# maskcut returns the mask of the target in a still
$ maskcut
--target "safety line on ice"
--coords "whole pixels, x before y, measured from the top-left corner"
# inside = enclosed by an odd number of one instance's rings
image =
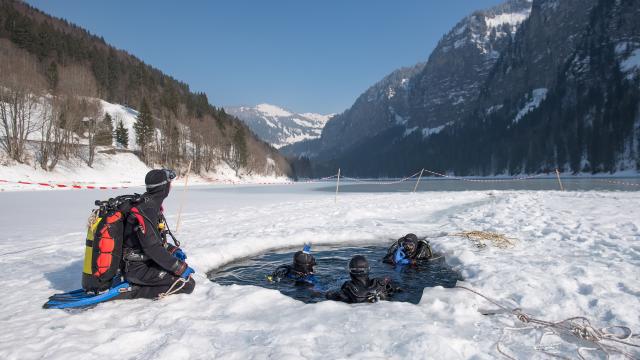
[[[15,181],[7,180],[0,179],[0,183],[16,184],[23,185],[32,185],[53,188],[60,188],[83,189],[111,190],[114,189],[127,189],[129,186],[107,186],[85,185],[79,185],[78,183],[68,184],[57,183],[43,182]]]
[[[364,184],[379,185],[392,185],[402,183],[419,176],[422,178],[422,173],[428,173],[432,175],[458,181],[482,183],[500,183],[516,181],[523,181],[548,176],[550,174],[539,174],[512,178],[494,179],[472,179],[450,175],[427,169],[423,169],[415,174],[393,181],[385,181],[361,179],[345,176],[340,176],[337,174],[317,179],[311,179],[299,181],[273,182],[247,182],[228,180],[219,180],[210,182],[210,184],[251,185],[297,185],[302,184],[325,183],[336,178],[340,177],[340,179]],[[144,187],[144,184],[131,184],[127,186],[110,186],[86,185],[82,182],[76,181],[70,184],[51,182],[43,182],[19,180],[19,181],[0,179],[0,184],[4,183],[9,184],[43,186],[41,187],[55,188],[107,190],[126,189],[130,187]],[[596,181],[615,185],[640,187],[640,183],[601,179],[590,179]]]

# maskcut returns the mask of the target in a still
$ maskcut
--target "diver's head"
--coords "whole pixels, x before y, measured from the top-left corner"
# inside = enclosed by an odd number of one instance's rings
[[[412,257],[416,254],[418,245],[418,239],[416,235],[411,233],[409,233],[402,238],[400,239],[399,244],[402,246],[407,257]]]
[[[294,254],[293,261],[293,267],[295,271],[306,274],[311,274],[315,271],[313,268],[316,264],[315,258],[310,254],[303,251],[299,251]]]
[[[352,277],[368,277],[370,269],[369,264],[365,256],[359,255],[355,255],[357,256],[353,256],[349,263],[349,272]]]
[[[167,197],[169,193],[172,181],[176,178],[176,174],[173,170],[167,169],[153,169],[146,174],[145,181],[146,189],[148,194],[161,194],[163,199]]]

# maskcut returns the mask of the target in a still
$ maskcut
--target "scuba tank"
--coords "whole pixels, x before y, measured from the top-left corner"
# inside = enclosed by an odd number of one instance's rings
[[[138,194],[120,196],[103,201],[96,200],[95,205],[99,207],[93,210],[88,223],[82,279],[82,286],[85,291],[97,293],[109,289],[119,273],[123,252],[125,222],[133,206],[143,200],[142,196]]]

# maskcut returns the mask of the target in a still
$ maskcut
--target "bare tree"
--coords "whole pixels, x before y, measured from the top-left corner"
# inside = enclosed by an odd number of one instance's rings
[[[94,76],[86,66],[78,65],[72,64],[74,65],[68,65],[60,68],[58,84],[57,88],[60,93],[65,95],[72,96],[97,97],[98,92],[97,87],[98,89],[97,83]]]
[[[0,137],[0,144],[10,158],[19,162],[23,162],[25,146],[31,134],[37,130],[40,125],[36,118],[35,114],[38,103],[34,95],[22,89],[0,88],[0,122],[2,126],[2,133]]]
[[[20,162],[24,161],[26,143],[32,134],[41,126],[37,114],[41,90],[46,88],[46,82],[38,70],[37,62],[32,55],[3,39],[0,43],[0,146],[11,159]]]
[[[98,101],[86,99],[82,99],[79,108],[81,114],[84,114],[82,121],[88,143],[88,155],[86,161],[88,166],[92,167],[95,157],[95,153],[97,145],[97,139],[96,135],[99,133],[100,127],[101,106]]]
[[[42,124],[41,129],[41,136],[40,143],[38,160],[40,167],[44,170],[49,170],[49,162],[54,153],[53,138],[55,122],[55,118],[53,110],[53,103],[52,105],[53,97],[44,102],[43,105],[43,110],[41,113]]]

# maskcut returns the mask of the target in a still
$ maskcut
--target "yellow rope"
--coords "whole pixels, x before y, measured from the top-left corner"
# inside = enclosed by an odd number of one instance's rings
[[[493,232],[483,231],[463,231],[463,232],[448,234],[450,236],[464,237],[470,240],[479,248],[483,248],[487,246],[486,242],[491,242],[493,246],[503,249],[514,247],[516,243],[516,239],[508,237],[502,234]]]

